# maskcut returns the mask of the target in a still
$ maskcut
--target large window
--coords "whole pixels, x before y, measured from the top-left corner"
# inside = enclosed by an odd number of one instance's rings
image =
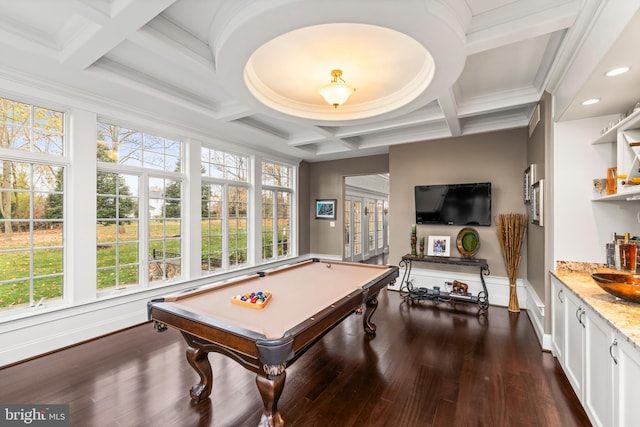
[[[290,239],[291,235],[292,186],[292,167],[285,165],[263,161],[262,166],[262,258],[265,261],[291,255]]]
[[[202,203],[201,208],[202,230],[202,271],[206,272],[237,267],[244,265],[248,262],[248,249],[249,167],[249,157],[230,153],[204,147],[201,150],[202,186]]]
[[[24,317],[36,312],[24,307],[46,307],[89,302],[117,295],[129,300],[128,291],[142,291],[146,288],[194,280],[205,274],[256,266],[263,262],[278,262],[297,254],[295,228],[297,166],[264,159],[260,154],[246,155],[207,146],[196,140],[183,141],[173,138],[170,123],[158,126],[166,135],[149,131],[149,120],[138,128],[135,116],[104,119],[86,106],[66,112],[0,97],[0,317]],[[188,182],[200,187],[201,192],[187,188]],[[199,213],[197,199],[202,201]]]
[[[64,144],[64,113],[37,106],[0,98],[0,147],[11,155],[0,155],[0,309],[37,305],[42,302],[63,297],[64,264],[63,260],[64,250],[64,184],[65,170],[63,162]]]
[[[181,276],[182,260],[181,252],[182,238],[182,185],[184,178],[182,172],[182,142],[98,121],[97,141],[98,178],[97,183],[97,238],[98,242],[97,259],[97,286],[99,290],[110,289],[177,278]],[[143,278],[144,271],[149,273]]]

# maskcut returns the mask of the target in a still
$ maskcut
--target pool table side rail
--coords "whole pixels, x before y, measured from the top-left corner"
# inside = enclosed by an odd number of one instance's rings
[[[345,265],[354,268],[381,269],[381,271],[394,266],[359,263],[340,261],[325,260],[318,258],[313,258],[311,259],[302,261],[292,264],[280,266],[271,270],[267,270],[257,273],[263,275],[274,275],[280,273],[285,273],[295,268],[300,268],[312,263],[323,263],[329,265]]]

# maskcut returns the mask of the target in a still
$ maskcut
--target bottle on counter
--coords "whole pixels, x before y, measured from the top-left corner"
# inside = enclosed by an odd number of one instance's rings
[[[619,259],[619,250],[617,247],[617,241],[616,234],[614,231],[612,234],[612,240],[606,244],[606,264],[608,268],[616,268],[616,259],[620,260]]]
[[[630,243],[630,233],[624,233],[624,243],[620,245],[619,251],[620,253],[620,269],[624,271],[636,272],[637,248],[636,244]]]

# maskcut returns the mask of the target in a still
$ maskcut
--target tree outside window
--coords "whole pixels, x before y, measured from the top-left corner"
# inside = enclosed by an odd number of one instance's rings
[[[97,260],[97,290],[120,289],[138,284],[157,283],[181,277],[182,261],[181,251],[182,239],[182,187],[184,179],[182,173],[182,142],[104,122],[97,122],[97,156],[98,166],[97,189],[97,237],[98,241]],[[140,235],[142,229],[148,230],[144,247]],[[148,208],[148,213],[139,212],[142,199]],[[140,276],[143,271],[148,271],[147,277]]]
[[[0,147],[13,151],[11,158],[0,158],[0,248],[0,310],[28,306],[36,306],[43,302],[63,298],[64,265],[63,260],[64,226],[64,186],[65,168],[61,163],[64,153],[64,114],[61,112],[0,97]],[[31,154],[35,154],[42,161],[34,161]]]

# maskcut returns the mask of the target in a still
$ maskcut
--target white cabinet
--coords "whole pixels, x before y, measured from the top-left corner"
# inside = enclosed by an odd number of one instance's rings
[[[585,350],[584,345],[585,340],[584,335],[584,317],[585,313],[583,303],[568,289],[564,288],[565,304],[564,318],[565,316],[565,329],[564,333],[565,339],[563,366],[565,373],[577,396],[582,402],[583,392],[584,360],[584,354]]]
[[[600,426],[605,427],[614,426],[614,372],[615,366],[612,351],[615,341],[614,332],[609,324],[590,308],[585,308],[583,318],[585,334],[584,370],[583,399],[583,405],[594,426]]]
[[[554,277],[551,281],[552,303],[552,311],[551,328],[552,326],[551,339],[552,351],[554,355],[558,360],[562,361],[564,356],[565,324],[565,317],[564,313],[565,309],[565,295],[564,286],[558,282]]]
[[[594,426],[609,427],[628,427],[637,426],[640,419],[640,404],[637,397],[640,392],[640,350],[560,281],[552,277],[551,288],[554,293],[552,300],[552,348],[577,396]]]
[[[634,344],[627,341],[625,337],[618,337],[614,348],[613,355],[616,365],[615,377],[614,378],[616,385],[614,403],[616,419],[615,420],[615,425],[627,427],[628,426],[637,426],[640,419],[640,405],[638,401],[638,393],[640,385],[640,350]]]

